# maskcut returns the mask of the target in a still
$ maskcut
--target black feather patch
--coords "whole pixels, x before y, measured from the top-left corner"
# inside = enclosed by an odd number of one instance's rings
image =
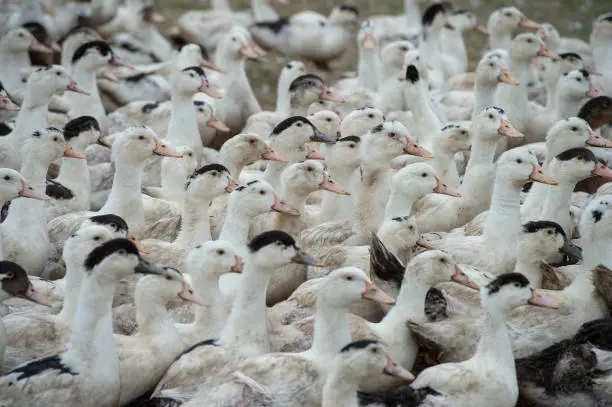
[[[141,112],[144,113],[149,113],[157,108],[163,102],[159,101],[155,101],[157,102],[149,103],[145,104],[141,109]]]
[[[347,352],[353,350],[362,349],[367,347],[373,344],[379,344],[379,342],[375,340],[374,340],[362,339],[364,340],[360,340],[352,342],[344,346],[340,351],[341,353],[343,352]]]
[[[15,380],[17,381],[24,380],[48,370],[57,371],[57,374],[63,374],[78,375],[78,373],[72,370],[69,366],[65,365],[59,356],[55,355],[56,356],[50,356],[31,361],[12,370],[7,374],[18,374]]]
[[[594,126],[596,124],[594,119],[595,119],[599,112],[609,110],[612,106],[612,98],[605,96],[598,96],[598,97],[588,100],[580,109],[577,116],[588,122],[591,127],[595,129]],[[608,115],[610,114],[608,111]]]
[[[48,179],[46,181],[46,185],[45,194],[54,199],[62,200],[66,200],[74,198],[74,194],[70,189],[55,181]]]
[[[89,130],[93,129],[97,131],[100,131],[99,123],[94,117],[90,116],[80,116],[68,122],[63,129],[65,140],[68,141],[78,136],[82,133]]]
[[[372,128],[370,132],[373,134],[376,133],[382,132],[384,128],[384,123],[381,123]]]
[[[603,212],[599,210],[593,210],[592,213],[592,218],[594,219],[594,223],[598,223],[601,220],[603,216]]]
[[[424,13],[422,19],[422,25],[426,27],[431,26],[436,16],[440,13],[444,13],[448,11],[452,10],[452,6],[450,2],[446,1],[442,1],[432,5],[427,8]]]
[[[206,75],[204,71],[201,67],[197,66],[191,66],[186,68],[185,68],[181,71],[186,72],[191,71],[195,72],[198,76],[202,77],[206,77]]]
[[[566,239],[566,235],[562,227],[558,223],[550,221],[531,221],[523,224],[523,233],[536,233],[541,230],[546,229],[554,229],[556,234],[560,234]]]
[[[39,42],[46,43],[49,38],[48,32],[44,26],[38,22],[31,21],[22,24],[22,27],[28,30]]]
[[[491,282],[486,286],[489,294],[497,293],[503,286],[513,284],[517,284],[521,287],[527,287],[530,283],[528,279],[524,275],[520,273],[506,273],[501,275]]]
[[[122,78],[122,80],[123,80],[130,83],[137,83],[141,81],[151,75],[153,74],[151,73],[139,73],[134,75]]]
[[[502,108],[495,106],[490,106],[486,108],[489,109],[495,109],[498,113],[502,115],[505,114],[504,108],[503,110]]]
[[[284,17],[277,20],[271,21],[259,21],[254,23],[253,26],[256,27],[268,29],[275,33],[275,34],[279,34],[284,27],[289,25],[289,19]]]
[[[373,273],[382,280],[394,283],[397,288],[400,288],[405,274],[405,266],[401,263],[397,257],[387,250],[385,246],[375,233],[372,233],[370,249],[369,248],[370,258],[370,268]]]
[[[9,209],[10,207],[11,201],[6,201],[8,202],[5,202],[0,211],[0,223],[4,222],[6,219],[9,213]]]
[[[216,343],[218,339],[208,339],[203,341],[202,341],[195,344],[183,351],[176,359],[177,360],[181,358],[184,355],[191,352],[197,348],[205,346],[220,346]]]
[[[446,319],[448,318],[447,307],[447,301],[440,289],[431,286],[426,295],[425,302],[425,314],[429,322],[434,322]]]
[[[409,386],[383,393],[371,394],[360,392],[358,392],[359,406],[368,405],[372,405],[388,407],[407,406],[419,406],[425,399],[429,395],[437,396],[442,394],[430,387],[426,387],[418,389],[414,389]]]
[[[213,171],[217,171],[220,173],[225,173],[229,174],[229,170],[224,166],[220,164],[216,163],[212,163],[201,167],[197,169],[191,174],[188,177],[185,185],[185,189],[187,189],[193,180],[199,176],[205,173]]]
[[[612,23],[612,12],[608,13],[606,13],[599,16],[597,20],[600,21],[611,21]]]
[[[123,231],[127,232],[129,229],[127,224],[125,220],[121,217],[117,215],[113,214],[106,214],[102,215],[97,215],[89,217],[90,221],[99,225],[109,226],[113,226],[116,232]]]
[[[338,9],[344,11],[348,11],[353,13],[357,16],[359,16],[359,11],[357,7],[353,5],[349,4],[343,4],[339,6],[338,5]]]
[[[9,134],[12,132],[12,128],[5,123],[1,121],[0,126],[0,136],[4,136]]]
[[[117,238],[107,242],[91,251],[87,257],[84,264],[87,271],[91,271],[96,266],[102,262],[105,258],[117,252],[122,251],[139,256],[138,250],[134,243],[127,239],[123,238]]]
[[[248,244],[248,248],[251,253],[255,253],[264,247],[279,242],[285,247],[294,246],[296,243],[293,237],[287,233],[279,230],[270,230],[262,233],[254,237]]]
[[[299,88],[304,87],[321,86],[325,85],[323,81],[318,75],[312,74],[306,74],[298,77],[292,81],[289,87],[289,91],[292,92]]]
[[[419,74],[418,69],[414,66],[416,65],[409,65],[406,70],[406,72],[405,79],[411,82],[411,83],[415,83],[420,80],[419,79]]]
[[[581,56],[579,54],[572,52],[568,52],[564,53],[559,53],[558,55],[561,59],[576,58],[574,59],[582,60]]]
[[[294,124],[298,122],[306,124],[314,128],[314,126],[306,117],[300,116],[292,116],[278,123],[272,131],[270,136],[276,136],[280,134],[290,127]]]
[[[583,160],[591,162],[595,162],[596,158],[593,152],[587,148],[581,147],[569,149],[561,153],[556,156],[555,158],[561,161],[568,161],[577,158],[582,157]]]
[[[91,41],[81,45],[77,49],[74,53],[72,59],[71,63],[74,64],[80,60],[86,53],[89,49],[95,49],[103,56],[113,55],[112,49],[109,44],[104,41],[96,40],[95,41]]]
[[[361,139],[360,137],[352,135],[353,136],[349,136],[341,138],[336,140],[338,142],[347,142],[351,141],[356,143],[360,143]]]
[[[31,283],[26,272],[21,266],[14,262],[5,260],[6,261],[0,261],[0,274],[3,278],[0,281],[0,289],[16,297],[24,298],[26,293],[31,286]]]
[[[608,351],[612,351],[612,318],[602,318],[584,323],[574,338],[574,343],[588,343],[600,349]]]

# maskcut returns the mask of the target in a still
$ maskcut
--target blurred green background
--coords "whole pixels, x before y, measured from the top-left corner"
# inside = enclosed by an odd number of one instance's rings
[[[480,24],[486,25],[487,18],[492,11],[503,6],[516,6],[529,18],[538,22],[547,22],[553,24],[559,31],[561,35],[575,37],[588,41],[593,21],[598,15],[612,11],[612,0],[518,0],[514,1],[492,0],[452,0],[455,9],[466,9],[475,13]],[[276,83],[279,73],[287,59],[270,51],[266,57],[266,62],[248,62],[247,69],[252,87],[263,109],[270,110],[274,108],[276,93]],[[290,4],[284,5],[271,0],[273,6],[281,16],[288,16],[305,9],[312,9],[325,15],[329,13],[333,7],[345,1],[320,0],[315,2],[304,0],[288,0]],[[355,0],[344,2],[356,5],[360,12],[361,18],[384,14],[401,14],[403,10],[403,0],[376,1],[372,0]],[[311,64],[306,65],[308,72],[320,74],[324,80],[331,84],[347,71],[352,71],[356,69],[357,54],[356,45],[352,44],[343,57],[332,63],[333,73],[320,72]],[[208,0],[172,0],[158,3],[161,12],[169,18],[169,22],[161,30],[167,30],[184,11],[194,9],[206,9],[211,6]],[[474,67],[486,45],[486,37],[476,32],[465,33],[470,59],[470,68]],[[237,11],[249,8],[250,0],[229,0],[232,8]],[[425,5],[421,5],[421,11],[425,10]]]

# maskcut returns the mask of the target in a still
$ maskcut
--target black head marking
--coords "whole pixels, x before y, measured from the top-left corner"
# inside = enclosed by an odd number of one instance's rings
[[[155,101],[157,102],[149,103],[145,104],[141,109],[142,113],[149,113],[157,108],[163,102],[159,101]]]
[[[127,239],[123,238],[116,238],[105,243],[91,251],[88,255],[85,261],[85,269],[90,272],[95,267],[101,263],[105,258],[115,253],[122,251],[140,257],[138,250],[134,243]]]
[[[151,73],[137,73],[137,74],[123,78],[121,79],[129,83],[137,83],[143,80],[149,76],[153,74]]]
[[[41,132],[38,130],[37,130],[32,133],[32,137],[39,138],[41,137]]]
[[[384,128],[384,123],[381,123],[372,128],[370,132],[373,134],[376,133],[382,132]]]
[[[452,10],[452,4],[447,1],[442,1],[442,2],[434,4],[428,7],[425,11],[422,18],[422,24],[427,27],[431,25],[438,13],[444,13]]]
[[[387,281],[394,285],[399,289],[401,286],[405,272],[405,267],[399,259],[385,247],[384,243],[378,238],[377,234],[372,232],[369,252],[370,254],[370,268],[373,274],[382,280]]]
[[[349,136],[341,138],[336,140],[338,142],[347,142],[351,141],[356,143],[360,143],[361,139],[360,137],[352,135],[353,136]]]
[[[561,59],[576,58],[574,59],[582,60],[581,56],[579,54],[572,52],[568,52],[564,53],[559,53],[558,55]]]
[[[324,84],[323,80],[318,75],[312,74],[306,74],[298,77],[292,81],[289,87],[289,91],[292,92],[299,88],[304,87],[310,87],[320,85],[318,86],[323,86]]]
[[[460,127],[460,126],[452,124],[450,124],[445,126],[440,130],[443,131],[444,131],[452,129],[459,129]]]
[[[26,29],[39,41],[45,44],[49,38],[48,33],[45,27],[41,24],[37,22],[31,21],[23,24],[22,23],[22,27]]]
[[[127,232],[129,229],[127,224],[125,220],[121,217],[117,215],[113,214],[107,214],[103,215],[96,215],[89,218],[90,221],[97,224],[107,226],[114,224],[115,232],[123,231]]]
[[[85,26],[79,25],[77,25],[69,30],[67,34],[60,40],[60,43],[65,43],[66,39],[74,35],[80,34],[82,33],[91,35],[93,37],[97,36],[98,34],[93,28]]]
[[[314,125],[305,117],[301,116],[292,116],[282,121],[278,124],[276,126],[271,132],[271,136],[276,136],[280,134],[297,122],[301,122],[310,126],[314,129]]]
[[[89,130],[93,129],[97,131],[100,131],[99,123],[94,117],[90,116],[80,116],[68,122],[63,129],[65,140],[68,141],[78,136],[82,133]]]
[[[53,180],[47,179],[46,182],[46,187],[45,192],[49,197],[60,200],[66,200],[74,198],[74,194],[70,189],[59,183]]]
[[[602,218],[603,216],[603,212],[600,210],[593,210],[592,213],[592,217],[594,221],[594,223],[598,223]]]
[[[267,231],[256,236],[248,243],[248,248],[251,253],[257,252],[264,247],[275,243],[280,242],[283,246],[287,247],[291,246],[295,246],[295,242],[294,238],[287,233],[279,230],[270,230],[272,231]]]
[[[246,184],[235,189],[237,191],[241,191],[245,190],[247,186],[249,186],[253,185],[260,182],[258,181],[260,180],[253,180],[246,183]]]
[[[269,29],[270,30],[276,34],[280,33],[281,31],[284,27],[289,25],[289,19],[287,18],[280,18],[280,19],[272,21],[263,21],[255,22],[254,25],[256,27]]]
[[[409,65],[406,70],[406,73],[405,78],[412,83],[416,83],[419,79],[419,74],[418,69],[414,66],[416,65]]]
[[[518,287],[527,287],[530,283],[528,279],[524,275],[520,273],[506,273],[501,275],[486,286],[489,294],[497,293],[503,286],[512,284],[514,285],[518,285]]]
[[[341,353],[348,352],[354,350],[363,349],[371,345],[374,345],[379,344],[381,343],[375,340],[363,339],[364,340],[360,340],[352,342],[344,346],[340,351]]]
[[[338,9],[343,11],[347,11],[353,13],[358,17],[359,15],[359,11],[357,7],[353,5],[349,4],[343,4],[339,6],[338,5]]]
[[[201,77],[206,77],[206,75],[204,71],[201,67],[197,66],[192,66],[182,70],[182,72],[194,71],[192,72],[194,72]]]
[[[81,45],[77,49],[74,53],[72,59],[71,63],[74,64],[80,60],[84,56],[87,51],[91,49],[95,49],[103,56],[114,55],[108,43],[104,41],[96,40],[95,41],[91,41]]]
[[[51,69],[52,67],[52,65],[44,65],[35,70],[35,72],[47,71]]]
[[[561,235],[566,239],[568,239],[562,227],[558,223],[550,221],[531,221],[523,224],[523,233],[536,233],[541,230],[546,229],[554,229],[556,234]]]
[[[588,122],[593,128],[593,123],[590,122],[594,120],[593,114],[600,110],[608,110],[612,105],[612,98],[605,96],[598,96],[598,97],[588,100],[580,109],[577,116]]]
[[[6,261],[0,261],[0,275],[2,275],[2,279],[0,281],[0,289],[14,296],[23,298],[28,290],[31,286],[31,283],[26,272],[21,266],[14,262],[5,260]]]
[[[195,106],[204,106],[208,105],[205,101],[199,100],[194,100],[193,103]]]
[[[581,156],[586,161],[591,161],[595,162],[596,158],[593,152],[587,148],[581,147],[569,149],[561,153],[556,156],[555,158],[562,161],[567,161]]]
[[[13,130],[11,127],[6,124],[7,123],[2,122],[1,124],[0,122],[0,136],[4,136],[10,134]]]
[[[259,182],[259,180],[253,180],[248,182],[247,181],[246,186],[250,186],[255,184]]]
[[[78,373],[74,371],[68,366],[64,364],[62,359],[59,356],[55,355],[37,359],[16,368],[9,372],[8,375],[17,374],[18,376],[13,380],[17,381],[24,380],[48,370],[54,371],[59,375],[63,374],[78,375]]]
[[[589,79],[590,75],[588,71],[584,69],[580,69],[579,71],[581,72],[584,78]]]
[[[201,167],[197,169],[191,174],[188,177],[185,185],[185,189],[189,189],[188,188],[192,181],[201,175],[205,173],[213,171],[217,171],[220,173],[225,173],[229,174],[229,170],[224,166],[220,164],[216,163],[212,163]]]
[[[488,109],[486,110],[490,109],[494,109],[501,115],[505,114],[504,108],[503,110],[502,108],[495,106],[490,106],[486,108]]]
[[[606,13],[601,15],[598,17],[598,21],[608,21],[612,22],[612,12],[608,13]]]

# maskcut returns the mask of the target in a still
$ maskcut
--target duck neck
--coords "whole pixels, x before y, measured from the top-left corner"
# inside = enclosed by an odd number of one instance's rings
[[[341,307],[327,305],[322,297],[319,297],[317,301],[313,342],[309,352],[313,353],[319,360],[333,360],[341,348],[351,341],[351,335],[348,323],[348,313],[346,309]]]
[[[489,28],[489,48],[493,50],[494,49],[501,49],[508,50],[510,47],[512,39],[512,33],[506,30],[494,29],[490,29],[492,27],[487,27]]]
[[[404,13],[406,21],[407,26],[415,29],[422,30],[422,21],[420,9],[418,1],[414,0],[404,0]]]
[[[264,179],[275,191],[280,189],[280,177],[282,173],[291,163],[284,163],[273,161],[267,163],[266,169],[264,175]],[[278,153],[283,154],[283,152],[281,151]]]
[[[586,99],[585,97],[577,98],[565,95],[561,92],[556,94],[556,114],[555,119],[560,120],[570,117],[575,116],[583,103]]]
[[[378,206],[378,195],[382,185],[386,185],[389,177],[389,169],[373,166],[364,166],[362,168],[362,174],[360,186],[357,191],[356,198],[356,223],[362,228],[370,232],[377,231],[384,218],[384,213]]]
[[[36,130],[45,129],[48,125],[47,117],[48,111],[48,107],[54,92],[48,89],[44,86],[36,87],[28,83],[26,87],[23,103],[16,119],[15,130],[8,135],[11,139],[15,147],[19,148],[21,143]]]
[[[231,243],[236,250],[242,252],[245,250],[247,243],[250,226],[252,220],[251,217],[241,211],[237,210],[228,205],[228,207],[223,226],[219,239]]]
[[[432,148],[433,159],[432,160],[432,166],[442,182],[453,188],[457,187],[459,177],[457,172],[455,163],[453,159],[454,153],[445,150],[437,146],[437,143],[434,142]]]
[[[519,243],[517,250],[517,258],[514,272],[523,274],[530,282],[532,287],[537,289],[542,287],[542,274],[540,270],[541,259],[545,257],[547,253],[538,253],[533,251],[533,248],[527,247],[522,249]]]
[[[557,222],[563,229],[567,236],[571,236],[571,220],[568,208],[571,202],[572,193],[577,182],[565,180],[559,177],[559,185],[553,187],[545,185],[543,185],[546,192],[545,198],[541,213],[539,218]]]
[[[98,120],[103,119],[105,111],[101,101],[97,85],[96,74],[99,69],[91,69],[88,67],[83,67],[78,65],[72,67],[72,73],[77,83],[90,93],[90,95],[85,95],[74,92],[69,92],[67,96],[74,107],[75,105],[77,110],[81,111],[83,106],[87,106],[88,109],[92,109],[96,113],[95,116],[99,116],[100,110],[102,114],[102,117],[97,117]]]
[[[360,85],[373,91],[377,91],[379,85],[378,80],[380,76],[380,61],[378,55],[378,49],[376,48],[371,50],[360,48],[359,53],[358,66],[357,70],[358,74],[357,80]]]
[[[353,219],[354,205],[353,197],[329,192],[324,192],[321,204],[321,214],[324,220],[325,221]],[[330,164],[330,172],[339,185],[351,185],[352,179],[355,169],[337,168],[332,168]]]
[[[408,107],[413,113],[419,133],[418,141],[420,145],[431,151],[433,142],[434,135],[441,129],[442,125],[439,119],[431,107],[429,100],[429,93],[425,86],[424,82],[421,80],[416,85],[416,98],[405,98]]]
[[[13,52],[3,49],[6,47],[0,47],[0,68],[1,66],[3,84],[9,92],[13,92],[23,86],[21,79],[21,71],[25,68],[29,68],[31,64],[28,51],[21,51]]]
[[[149,294],[140,296],[135,298],[136,310],[136,320],[138,328],[138,335],[150,336],[152,337],[167,336],[168,334],[177,331],[164,304],[160,302],[160,299]]]
[[[474,196],[479,194],[479,189],[482,184],[484,174],[493,174],[495,169],[494,163],[494,159],[497,142],[497,140],[479,140],[476,136],[465,173],[464,179],[459,191],[463,196]]]
[[[402,283],[395,305],[387,314],[379,324],[381,330],[387,334],[383,337],[401,336],[406,335],[406,329],[405,322],[409,319],[417,323],[427,322],[424,307],[426,295],[430,286],[415,274],[413,273],[410,277],[409,283]],[[408,281],[407,275],[403,281]]]
[[[501,244],[501,242],[508,242],[507,248],[515,248],[521,225],[520,220],[520,192],[521,186],[514,185],[509,182],[505,182],[501,177],[497,177],[494,185],[490,212],[485,223],[483,234],[487,241],[496,242],[493,244]]]
[[[89,168],[85,159],[79,159],[64,157],[62,160],[61,167],[56,181],[69,188],[75,196],[79,196],[83,203],[87,202],[87,209],[89,206],[89,202],[91,190],[91,185]],[[87,146],[84,146],[77,142],[75,142],[70,144],[72,149],[76,152],[83,155]]]
[[[588,243],[582,246],[584,250],[582,268],[584,270],[590,270],[599,265],[603,265],[612,270],[612,251],[610,251],[610,247],[612,247],[612,239],[608,238],[591,238],[588,236],[583,236],[584,239],[588,239]],[[589,274],[585,271],[578,275]]]
[[[476,359],[483,362],[487,366],[493,367],[503,375],[508,378],[513,378],[516,382],[515,364],[512,349],[512,345],[507,331],[506,322],[506,314],[504,310],[498,309],[490,309],[491,307],[484,310],[484,322],[481,337],[478,343],[476,352],[472,359]]]
[[[545,111],[548,113],[553,113],[556,111],[557,93],[557,87],[558,77],[555,81],[552,78],[546,81],[546,102]]]
[[[477,76],[474,86],[474,104],[472,114],[472,119],[486,108],[494,105],[494,97],[497,84],[496,82],[492,87],[490,84],[484,84],[479,81]]]
[[[208,213],[208,209],[213,201],[211,200],[201,201],[192,197],[187,191],[184,198],[181,228],[176,240],[177,243],[189,250],[196,245],[212,240]]]
[[[117,363],[118,359],[113,331],[112,314],[112,302],[116,284],[103,284],[97,281],[96,277],[89,273],[83,280],[74,322],[72,328],[72,336],[67,346],[66,359],[71,360],[77,360],[86,363],[89,369],[95,370],[96,366]],[[90,273],[100,273],[103,271],[97,270]]]
[[[65,282],[65,294],[62,308],[58,316],[63,321],[71,326],[73,325],[74,319],[76,314],[82,280],[85,272],[81,267],[81,263],[74,264],[70,261],[66,261],[66,273],[64,278]]]
[[[281,230],[292,235],[298,235],[301,231],[302,220],[301,215],[304,214],[308,197],[312,191],[305,191],[299,188],[295,188],[290,185],[282,185],[281,194],[285,200],[286,203],[299,211],[300,216],[294,216],[283,213],[276,213],[276,229]]]
[[[219,288],[218,278],[211,274],[201,275],[203,271],[199,270],[196,272],[190,272],[194,289],[200,298],[206,298],[210,307],[203,307],[199,306],[195,307],[195,325],[200,329],[205,329],[214,326],[227,317],[227,308],[224,306],[225,300]]]
[[[358,384],[354,382],[343,374],[341,366],[333,366],[327,377],[323,390],[321,407],[335,407],[339,406],[346,407],[358,407],[358,397],[357,399]]]
[[[253,15],[253,21],[264,21],[277,20],[279,16],[274,9],[266,0],[251,0],[251,11]]]
[[[187,146],[191,147],[196,155],[197,161],[200,162],[202,154],[203,147],[199,132],[196,115],[192,100],[192,95],[186,95],[176,90],[172,92],[171,101],[171,115],[165,139],[175,146]]]
[[[246,163],[241,162],[241,157],[242,155],[240,151],[233,149],[220,150],[220,163],[224,165],[228,170],[231,176],[238,180],[240,174],[242,170],[246,165]]]
[[[394,188],[389,197],[385,210],[385,220],[389,220],[398,217],[410,215],[412,213],[412,209],[414,202],[424,195],[418,192],[420,191],[399,191]]]
[[[235,299],[226,325],[222,331],[219,342],[236,345],[248,345],[254,352],[253,356],[269,353],[268,327],[266,301],[267,290],[270,279],[268,272],[262,272],[256,269],[257,266],[247,261]]]
[[[279,80],[277,91],[276,113],[284,118],[285,117],[289,117],[291,114],[291,95],[289,91],[289,85],[283,81]]]

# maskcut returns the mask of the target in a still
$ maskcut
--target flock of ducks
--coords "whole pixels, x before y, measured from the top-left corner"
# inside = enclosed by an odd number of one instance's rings
[[[166,37],[155,26],[165,20],[149,0],[70,2],[23,0],[0,8],[0,203],[0,407],[235,406],[322,407],[441,406],[612,406],[612,168],[612,93],[612,12],[595,19],[589,42],[561,36],[553,24],[533,22],[514,6],[494,10],[482,26],[471,11],[455,10],[450,2],[406,0],[402,16],[378,15],[362,21],[354,5],[340,4],[327,16],[307,10],[282,19],[266,0],[253,0],[248,11],[233,11],[226,0],[213,0],[211,9],[184,12]],[[264,61],[268,49],[288,57],[277,82],[275,110],[263,111],[246,72],[247,61]],[[331,84],[307,69],[306,61],[324,71],[356,41],[359,53],[355,73]],[[472,29],[487,35],[489,44],[473,72],[468,72],[468,48],[462,35]]]

